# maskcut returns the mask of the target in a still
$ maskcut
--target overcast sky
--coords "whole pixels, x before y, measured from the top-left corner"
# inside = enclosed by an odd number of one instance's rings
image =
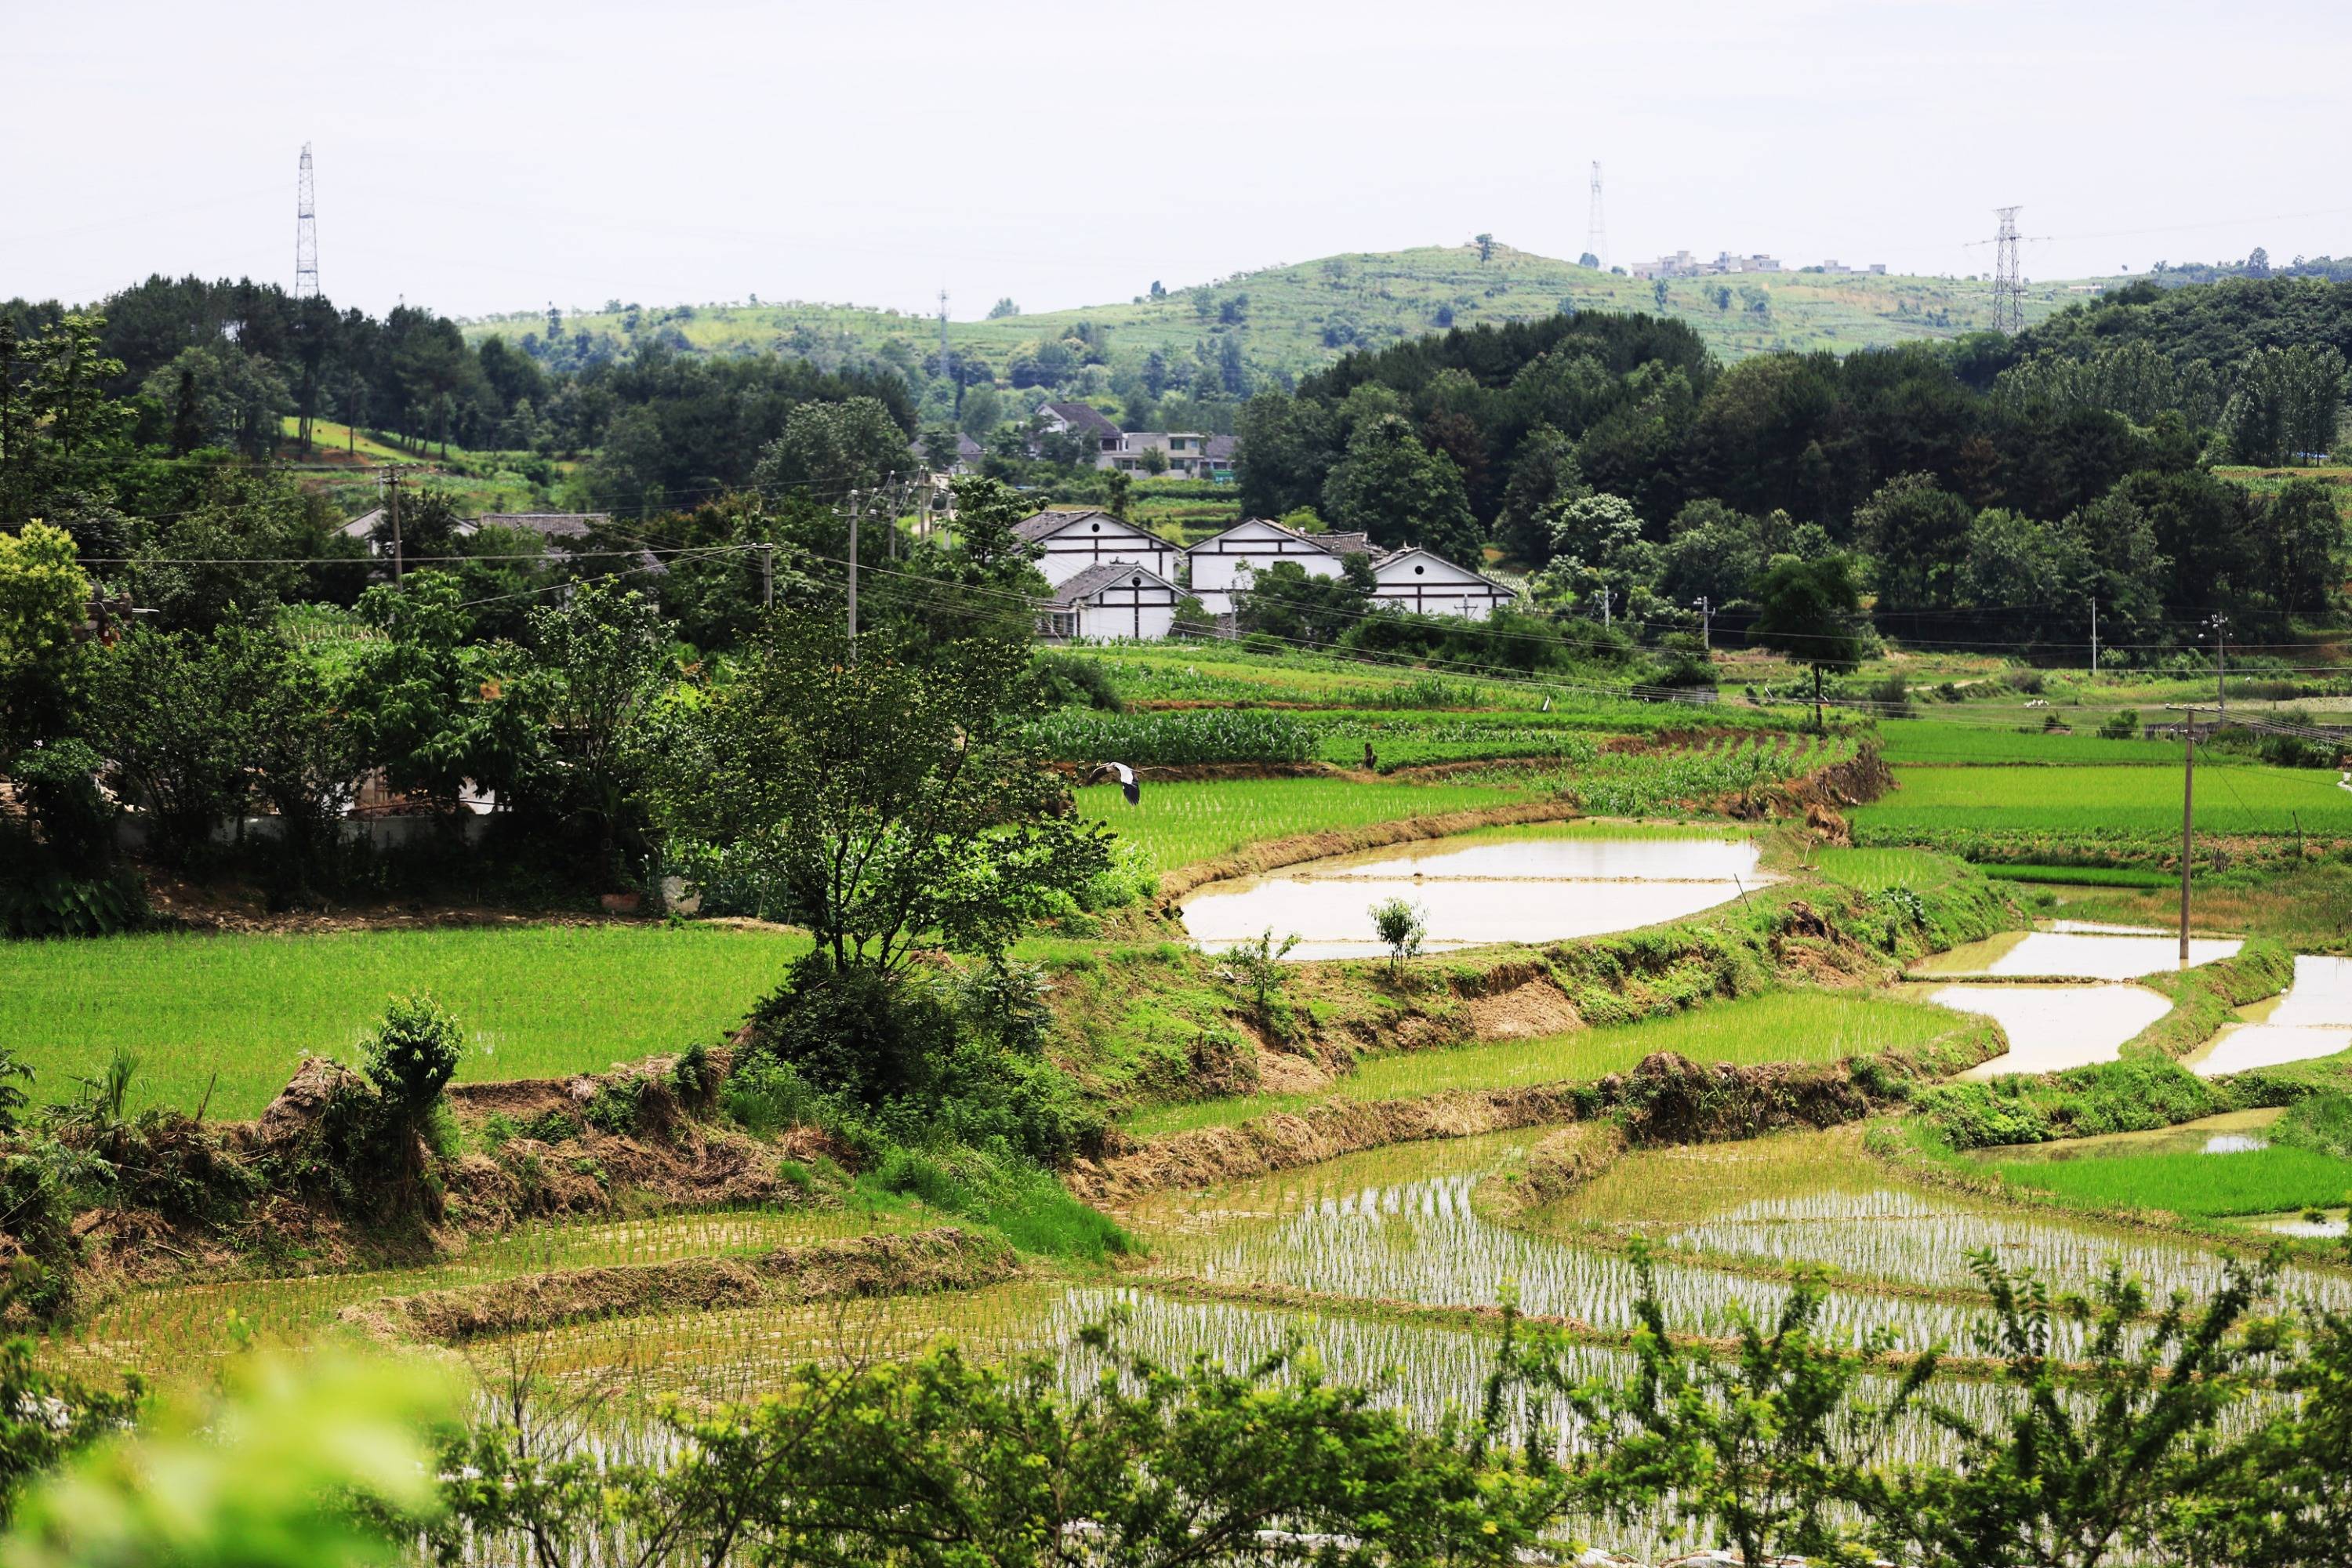
[[[314,143],[323,291],[377,312],[402,298],[456,314],[602,302],[808,299],[927,310],[943,285],[960,319],[1008,294],[1031,310],[1093,303],[1338,252],[1457,242],[1482,229],[1523,248],[1572,258],[1586,247],[1589,163],[1604,164],[1610,261],[1687,247],[1961,275],[1987,268],[1996,204],[2022,205],[2029,276],[2081,276],[2166,260],[2352,252],[2343,85],[2352,68],[2352,7],[2294,0],[2257,9],[2111,0],[1844,0],[1225,4],[784,3],[283,5],[4,1],[9,136],[0,171],[0,294],[88,300],[153,271],[291,280],[298,150]]]

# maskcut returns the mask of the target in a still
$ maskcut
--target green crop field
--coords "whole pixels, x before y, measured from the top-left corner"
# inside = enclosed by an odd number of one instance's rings
[[[1629,1069],[1652,1052],[1675,1051],[1705,1064],[1835,1060],[1846,1056],[1916,1047],[1964,1025],[1961,1016],[1927,1003],[1868,993],[1793,989],[1770,992],[1618,1027],[1580,1030],[1528,1040],[1404,1053],[1370,1059],[1326,1093],[1262,1094],[1169,1107],[1142,1113],[1127,1123],[1131,1133],[1145,1137],[1205,1126],[1229,1125],[1258,1115],[1298,1110],[1330,1096],[1370,1100],[1589,1079]]]
[[[2181,778],[2175,769],[2100,763],[2061,770],[2029,766],[1898,768],[1899,789],[1852,814],[1857,829],[1877,843],[1911,835],[1926,837],[1966,831],[2040,830],[2090,840],[2151,837],[2180,831]],[[2340,788],[2334,772],[2239,765],[2198,769],[2194,817],[2200,832],[2257,835],[2307,833],[2352,833],[2352,792]]]
[[[1229,854],[1255,841],[1329,830],[1352,828],[1406,817],[1473,810],[1540,797],[1535,790],[1517,784],[1360,781],[1342,778],[1298,778],[1146,784],[1139,806],[1128,806],[1115,784],[1076,790],[1080,815],[1106,821],[1138,851],[1150,869],[1162,870]]]
[[[715,926],[593,925],[261,936],[146,935],[0,945],[0,1036],[35,1073],[34,1096],[52,1102],[75,1097],[75,1077],[95,1074],[117,1047],[135,1051],[141,1063],[129,1102],[193,1109],[210,1092],[209,1113],[234,1118],[257,1114],[308,1053],[348,1057],[393,993],[427,990],[455,1013],[469,1035],[460,1080],[488,1080],[586,1072],[711,1037],[739,1021],[753,1000],[775,985],[805,938]]]
[[[2204,1217],[2268,1214],[2343,1205],[2352,1194],[2352,1162],[2299,1148],[2273,1145],[2256,1151],[2225,1154],[2189,1152],[2110,1155],[2003,1163],[1996,1166],[2008,1182],[2053,1194],[2068,1201],[2100,1207],[2148,1209]]]
[[[1300,374],[1320,367],[1352,347],[1374,348],[1445,327],[1539,319],[1563,310],[1662,312],[1687,322],[1725,360],[1778,349],[1834,351],[1948,338],[1991,325],[1990,289],[1957,279],[1794,271],[1670,280],[1662,308],[1651,283],[1498,244],[1484,262],[1475,246],[1456,245],[1336,256],[1234,275],[1199,288],[1177,288],[1163,296],[948,324],[950,343],[1001,365],[1019,348],[1063,336],[1082,321],[1109,331],[1113,364],[1139,361],[1155,347],[1188,351],[1204,336],[1237,334],[1254,368]],[[658,337],[698,351],[727,353],[782,353],[819,359],[877,352],[894,340],[920,353],[939,341],[935,317],[856,305],[793,301],[680,305],[566,312],[562,330],[622,344]],[[547,331],[543,309],[465,322],[469,342],[498,333],[513,342]],[[2069,300],[2063,283],[2035,281],[2024,295],[2029,323],[2054,312]]]
[[[1950,858],[1927,851],[1898,848],[1822,847],[1813,852],[1809,862],[1828,880],[1872,894],[1893,887],[1915,889],[1940,887],[1960,873]]]
[[[1889,763],[2060,764],[2069,765],[2144,763],[2179,767],[2181,753],[2176,743],[2139,739],[2108,740],[2083,731],[2062,734],[1995,724],[1990,715],[1881,721],[1882,754]]]

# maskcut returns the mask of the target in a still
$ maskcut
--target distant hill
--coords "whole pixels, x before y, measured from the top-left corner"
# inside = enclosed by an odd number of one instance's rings
[[[979,357],[1003,376],[1022,352],[1087,327],[1106,334],[1109,366],[1139,365],[1155,349],[1171,360],[1237,337],[1245,363],[1260,377],[1297,378],[1356,348],[1373,348],[1454,325],[1540,319],[1564,309],[1660,312],[1688,321],[1725,361],[1780,349],[1839,351],[1955,336],[1991,325],[1989,285],[1949,279],[1794,272],[1671,280],[1662,312],[1653,283],[1497,245],[1484,262],[1475,245],[1345,255],[1249,272],[1149,298],[1070,310],[949,323],[952,348]],[[877,359],[921,366],[937,356],[937,320],[887,310],[799,302],[652,307],[565,315],[561,343],[549,349],[544,313],[520,312],[463,323],[469,340],[498,332],[555,364],[578,359],[577,334],[588,334],[588,358],[618,353],[649,341],[714,353],[787,353],[831,365]],[[2084,296],[2080,286],[2033,284],[2023,301],[2030,323]]]

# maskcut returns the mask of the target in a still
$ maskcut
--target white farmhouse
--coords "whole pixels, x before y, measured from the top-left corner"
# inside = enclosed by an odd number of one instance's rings
[[[1048,583],[1058,589],[1081,573],[1104,563],[1122,563],[1147,567],[1162,581],[1173,581],[1182,552],[1175,544],[1100,510],[1045,510],[1016,524],[1013,531],[1024,540],[1043,547],[1044,552],[1034,563]]]
[[[1169,637],[1183,591],[1151,569],[1129,563],[1105,561],[1087,566],[1058,585],[1038,616],[1038,632],[1048,638],[1160,640]]]
[[[1191,565],[1191,589],[1211,614],[1223,615],[1235,610],[1235,595],[1249,589],[1254,574],[1278,562],[1294,562],[1310,577],[1334,577],[1340,574],[1345,555],[1369,552],[1367,536],[1360,533],[1306,534],[1265,519],[1248,519],[1193,546],[1186,554]]]
[[[1373,567],[1376,584],[1371,600],[1376,608],[1393,607],[1413,613],[1486,620],[1496,607],[1510,604],[1517,596],[1507,586],[1418,547],[1374,556]]]

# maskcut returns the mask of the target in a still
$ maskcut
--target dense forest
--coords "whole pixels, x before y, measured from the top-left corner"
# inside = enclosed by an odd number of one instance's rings
[[[2073,308],[2026,333],[1838,355],[1765,353],[1720,369],[1682,323],[1640,316],[1583,316],[1446,333],[1349,358],[1285,395],[1259,395],[1243,415],[1238,462],[1244,510],[1278,516],[1310,510],[1323,524],[1466,553],[1489,538],[1531,574],[1538,601],[1560,613],[1678,626],[1701,596],[1718,608],[1740,600],[1772,555],[1853,554],[1884,630],[1934,639],[2078,647],[2088,641],[2093,602],[2110,647],[2152,648],[2208,611],[2237,616],[2242,637],[2335,612],[2345,531],[2330,489],[2296,477],[2262,494],[2211,472],[2216,462],[2273,467],[2318,459],[2336,444],[2352,344],[2352,285],[2283,279],[2168,290],[2144,283]]]

